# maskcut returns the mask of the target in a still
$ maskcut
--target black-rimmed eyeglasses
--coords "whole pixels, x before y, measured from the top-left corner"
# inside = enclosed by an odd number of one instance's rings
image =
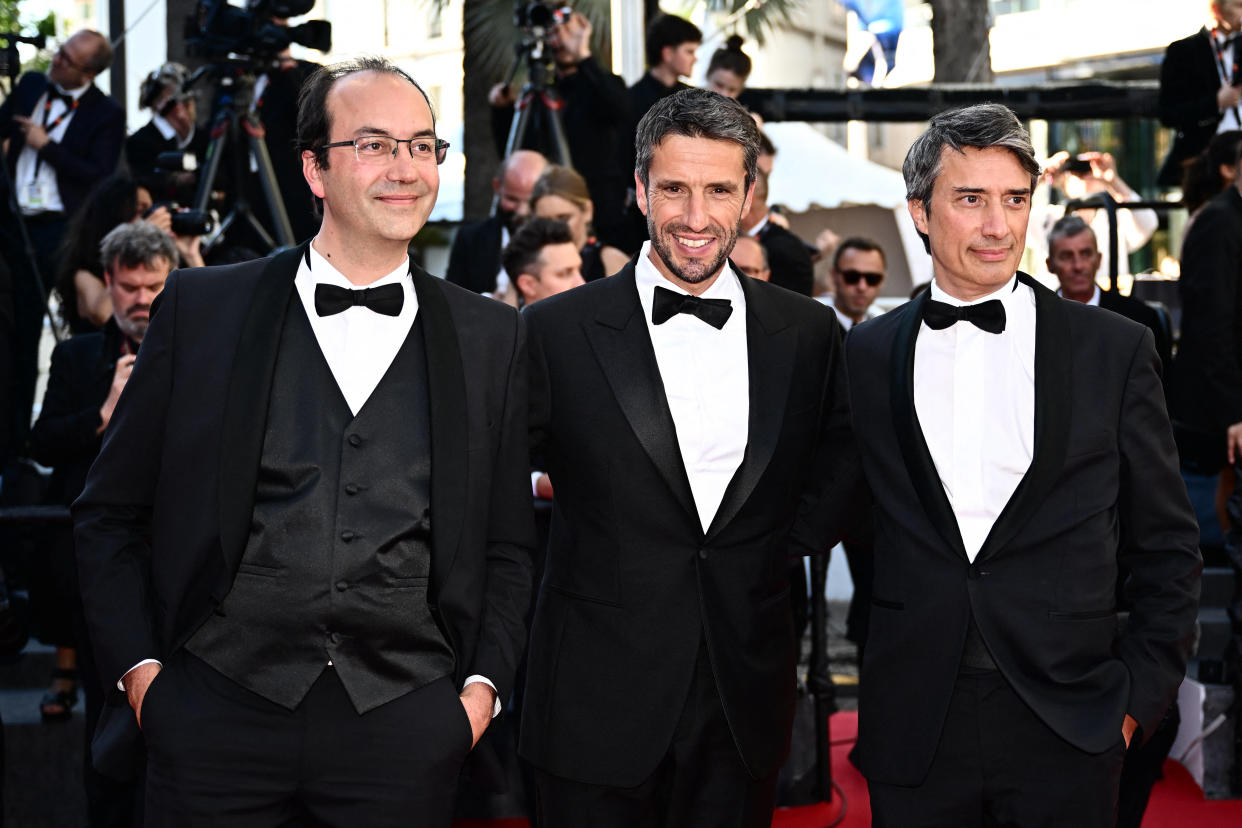
[[[384,164],[389,163],[396,158],[400,144],[407,144],[411,159],[424,162],[444,163],[450,144],[446,141],[437,138],[419,137],[407,139],[399,139],[389,136],[362,136],[349,141],[334,142],[323,145],[324,149],[339,147],[353,147],[358,161],[365,164]]]

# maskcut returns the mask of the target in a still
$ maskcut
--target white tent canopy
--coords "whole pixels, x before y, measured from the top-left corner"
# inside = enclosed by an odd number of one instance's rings
[[[852,155],[843,147],[804,122],[768,122],[763,130],[778,149],[769,186],[769,204],[781,204],[793,212],[828,218],[824,225],[841,235],[842,229],[833,226],[832,211],[840,208],[879,207],[889,211],[904,250],[909,282],[902,278],[885,285],[903,294],[911,285],[931,281],[931,262],[907,212],[904,180],[900,172]],[[878,226],[873,233],[864,233],[878,238],[888,234]],[[803,230],[804,224],[794,220],[795,232]],[[815,239],[813,231],[808,241]],[[848,232],[857,233],[852,227]]]

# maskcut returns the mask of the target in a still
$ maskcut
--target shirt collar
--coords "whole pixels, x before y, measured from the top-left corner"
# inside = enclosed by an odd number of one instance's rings
[[[650,320],[652,304],[655,303],[656,287],[662,287],[677,293],[689,294],[689,290],[667,279],[651,260],[651,241],[642,242],[642,250],[638,252],[638,262],[633,270],[633,278],[638,289],[638,299],[648,320]],[[745,295],[741,290],[741,279],[751,277],[742,277],[725,261],[717,278],[699,297],[705,299],[727,299],[734,304],[734,315],[738,315],[738,309],[745,307]]]
[[[353,289],[361,289],[358,285],[353,284],[350,280],[330,263],[311,243],[307,245],[308,256],[304,256],[302,264],[314,284],[325,283]],[[401,284],[408,283],[409,263],[408,255],[396,269],[365,287],[376,287],[394,283]]]
[[[57,83],[51,81],[50,86],[62,94],[67,95],[77,101],[81,98],[90,87],[89,83],[72,90],[65,90]]]
[[[768,214],[765,213],[761,220],[746,234],[753,237],[757,237],[760,232],[766,227],[769,222]]]
[[[157,114],[152,115],[152,122],[165,140],[176,140],[179,149],[184,149],[193,139],[196,126],[192,124],[189,134],[182,140],[178,135],[174,127],[161,115]]]
[[[1004,305],[1012,301],[1012,295],[1016,292],[1017,279],[1015,274],[1003,285],[998,289],[980,298],[967,302],[952,296],[940,288],[936,279],[931,282],[930,291],[930,298],[952,306],[974,305],[993,299],[999,299]]]
[[[1093,285],[1093,294],[1091,298],[1085,302],[1086,305],[1093,306],[1099,306],[1101,298],[1101,291],[1098,285]],[[1063,291],[1059,288],[1056,292],[1058,297],[1064,298]]]

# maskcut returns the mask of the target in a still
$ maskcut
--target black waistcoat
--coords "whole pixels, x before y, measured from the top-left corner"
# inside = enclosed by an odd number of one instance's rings
[[[185,644],[187,649],[241,685],[275,703],[294,709],[330,660],[358,712],[363,713],[454,670],[454,655],[427,607],[430,569],[430,434],[425,345],[419,316],[389,369],[357,415],[353,417],[320,350],[297,294],[289,302],[276,362],[249,537],[231,590],[219,607]]]

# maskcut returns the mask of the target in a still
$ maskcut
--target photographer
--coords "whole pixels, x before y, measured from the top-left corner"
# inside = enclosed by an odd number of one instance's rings
[[[102,331],[65,340],[55,347],[40,415],[31,432],[31,457],[53,469],[47,496],[50,504],[69,505],[81,493],[86,475],[97,454],[117,402],[126,385],[149,322],[151,306],[176,262],[177,252],[171,237],[148,222],[137,221],[114,228],[95,249],[113,311]],[[42,589],[32,589],[32,600],[41,619],[40,630],[58,630],[56,639],[44,642],[59,647],[52,689],[40,704],[44,718],[68,719],[77,696],[77,679],[81,680],[87,698],[86,755],[105,698],[84,629],[72,532],[68,526],[51,529],[36,582]],[[84,779],[91,825],[134,825],[135,786],[104,778],[87,761]]]
[[[158,158],[162,153],[191,152],[200,163],[204,159],[208,137],[205,131],[197,129],[197,101],[194,93],[186,89],[187,69],[179,63],[169,62],[149,74],[141,86],[139,101],[141,107],[152,112],[151,120],[126,140],[125,153],[129,169],[134,176],[152,181],[161,180],[166,186],[157,186],[157,196],[162,199],[170,197],[189,202],[197,176],[193,171],[164,172],[159,169]]]
[[[94,78],[111,64],[112,52],[107,38],[93,30],[80,30],[55,51],[48,73],[26,72],[0,108],[0,139],[8,142],[6,161],[18,205],[34,250],[41,283],[31,270],[16,220],[6,214],[0,222],[0,254],[13,270],[18,357],[12,446],[18,450],[28,431],[37,371],[38,343],[55,256],[68,221],[93,185],[116,169],[125,135],[124,109],[94,85]]]
[[[1044,182],[1059,190],[1069,199],[1080,199],[1104,191],[1118,203],[1139,201],[1140,197],[1119,174],[1113,156],[1106,152],[1086,152],[1073,156],[1063,150],[1047,159],[1043,174]],[[1129,255],[1146,244],[1158,226],[1158,216],[1150,209],[1133,210],[1121,208],[1116,211],[1118,244],[1117,274],[1121,283],[1127,281],[1130,274]],[[1044,209],[1032,209],[1031,222],[1032,233],[1028,233],[1027,246],[1035,252],[1035,262],[1042,263],[1049,257],[1046,240],[1056,222],[1066,213],[1061,204],[1049,204]],[[1075,211],[1091,228],[1099,240],[1101,257],[1096,275],[1097,280],[1107,280],[1110,273],[1109,224],[1106,211],[1101,208]],[[1104,284],[1103,289],[1117,290],[1117,284]]]
[[[99,258],[99,243],[114,228],[144,219],[173,238],[178,255],[173,265],[196,267],[203,265],[199,235],[178,235],[173,232],[174,216],[167,205],[155,206],[147,188],[128,176],[116,175],[104,180],[90,194],[80,210],[71,221],[55,276],[55,287],[60,299],[60,316],[72,335],[98,330],[113,316],[113,308],[110,293],[106,288],[104,270]]]
[[[592,25],[582,14],[574,12],[551,28],[548,43],[555,61],[555,77],[551,86],[564,103],[561,115],[573,167],[586,181],[595,209],[595,226],[602,239],[611,240],[621,219],[626,191],[632,184],[632,170],[626,169],[620,161],[624,156],[620,142],[630,120],[629,98],[623,80],[602,68],[592,55],[590,44]],[[488,95],[493,109],[493,130],[498,149],[503,154],[517,96],[510,85],[496,84]],[[539,151],[547,157],[564,163],[565,159],[557,159],[551,125],[533,120],[520,147]],[[546,114],[546,110],[535,110],[539,114]]]
[[[1157,183],[1168,188],[1178,186],[1182,176],[1182,165],[1205,149],[1212,136],[1218,132],[1242,128],[1242,78],[1239,71],[1241,55],[1234,41],[1242,23],[1242,0],[1208,0],[1211,18],[1206,25],[1193,35],[1171,43],[1167,48],[1161,68],[1158,110],[1161,124],[1176,131],[1172,146],[1159,172]]]

